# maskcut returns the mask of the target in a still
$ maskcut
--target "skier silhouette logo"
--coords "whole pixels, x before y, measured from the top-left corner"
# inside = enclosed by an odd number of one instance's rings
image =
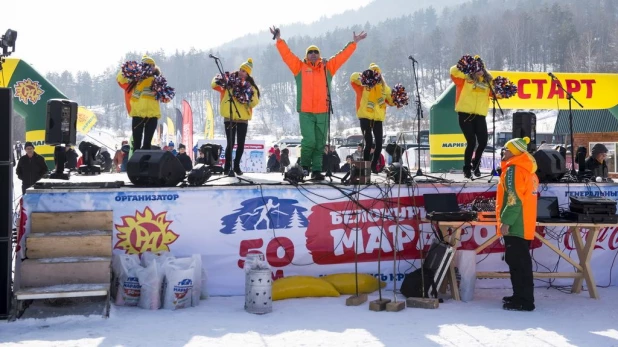
[[[239,232],[280,229],[306,228],[308,224],[307,219],[304,214],[307,209],[299,205],[297,200],[289,199],[281,199],[271,196],[265,196],[246,200],[241,203],[242,207],[234,211],[234,213],[223,217],[220,232],[226,234],[231,234]]]
[[[255,224],[253,230],[257,230],[258,225],[263,221],[266,222],[266,229],[270,229],[270,220],[269,216],[268,216],[272,209],[279,208],[280,204],[274,204],[272,199],[268,199],[268,201],[265,205],[255,208],[253,213],[245,213],[240,216],[246,215],[253,216],[259,214],[259,219]],[[278,210],[271,212],[284,215],[289,215],[286,213],[282,212]]]

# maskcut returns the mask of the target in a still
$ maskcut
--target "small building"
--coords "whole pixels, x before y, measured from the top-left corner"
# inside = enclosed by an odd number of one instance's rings
[[[618,147],[618,119],[608,110],[574,110],[572,111],[573,117],[573,138],[575,145],[575,151],[580,146],[585,146],[588,150],[588,157],[592,147],[598,143],[602,143],[609,149],[607,160],[608,169],[612,177],[618,177],[618,163],[616,159],[616,155]],[[554,129],[554,134],[559,135],[564,135],[567,143],[570,143],[570,133],[569,110],[560,110],[557,119],[556,125]],[[566,166],[571,166],[568,162]]]

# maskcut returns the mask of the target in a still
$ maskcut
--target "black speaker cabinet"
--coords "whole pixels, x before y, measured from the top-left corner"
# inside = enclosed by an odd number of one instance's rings
[[[12,136],[12,91],[8,88],[0,88],[0,183],[0,223],[0,319],[5,319],[9,316],[12,294],[11,290],[12,258],[13,199],[13,167],[11,163],[11,156],[13,151]]]
[[[0,162],[10,162],[13,150],[12,135],[12,92],[10,88],[0,88],[0,121],[3,123],[0,123]],[[15,158],[16,162],[20,158]]]
[[[48,145],[71,144],[75,145],[76,139],[76,128],[78,109],[78,104],[74,101],[63,99],[50,99],[47,103],[47,116],[45,137],[45,141]]]
[[[516,112],[513,114],[512,133],[512,137],[517,138],[530,137],[530,142],[528,145],[528,152],[533,153],[536,149],[536,115],[531,112]]]
[[[544,183],[549,182],[557,182],[567,173],[565,159],[558,151],[550,149],[542,149],[535,152],[534,155],[537,165],[537,174],[539,181]]]
[[[137,186],[150,186],[152,187],[175,186],[184,180],[186,174],[185,170],[178,158],[168,151],[154,150],[136,150],[130,159],[127,164],[127,174],[131,182]]]

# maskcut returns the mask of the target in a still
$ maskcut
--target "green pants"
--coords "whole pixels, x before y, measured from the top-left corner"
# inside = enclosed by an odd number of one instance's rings
[[[299,120],[302,139],[301,142],[301,166],[309,168],[312,171],[322,171],[322,162],[323,150],[326,143],[326,139],[327,113],[307,113],[299,112]]]

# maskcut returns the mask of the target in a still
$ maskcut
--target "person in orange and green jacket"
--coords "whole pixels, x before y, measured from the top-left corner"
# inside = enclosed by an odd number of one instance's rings
[[[373,173],[378,173],[379,171],[377,166],[381,156],[383,136],[383,123],[385,119],[387,106],[394,106],[391,94],[391,88],[387,85],[382,76],[380,67],[374,63],[371,63],[368,69],[363,72],[355,72],[350,76],[350,80],[352,87],[356,94],[356,110],[357,116],[360,121],[360,127],[364,137],[364,149],[363,151],[364,161],[371,161],[371,169]],[[380,81],[372,86],[362,84],[363,76],[367,76],[366,80]],[[375,78],[376,74],[380,76],[378,79]],[[372,152],[372,148],[376,149]]]
[[[157,125],[158,120],[161,115],[159,102],[155,97],[155,92],[150,89],[152,85],[155,77],[161,73],[155,62],[150,56],[143,55],[141,62],[153,66],[154,75],[138,80],[130,80],[124,77],[121,69],[117,76],[117,82],[125,90],[125,104],[130,117],[132,117],[132,147],[133,151],[141,149],[151,149],[151,144]]]
[[[244,146],[248,127],[248,123],[252,118],[253,108],[257,106],[259,102],[260,93],[259,89],[251,75],[253,67],[253,61],[250,57],[248,60],[242,63],[238,71],[238,76],[250,84],[253,91],[251,99],[244,103],[234,96],[232,97],[235,103],[231,104],[228,90],[218,82],[220,75],[214,77],[211,84],[212,88],[220,93],[220,104],[219,111],[224,120],[225,135],[227,140],[225,152],[225,157],[224,172],[233,175],[244,175],[240,167],[240,163],[244,150]],[[232,154],[236,138],[237,138],[237,147],[233,163],[233,173],[232,170]]]
[[[507,310],[532,311],[535,307],[534,302],[534,287],[531,256],[529,250],[535,233],[537,213],[537,197],[538,179],[536,174],[537,166],[534,157],[527,152],[527,145],[531,140],[527,137],[522,138],[514,138],[506,143],[504,155],[502,159],[500,182],[497,188],[496,211],[498,233],[503,236],[505,247],[505,260],[509,267],[513,292],[513,296],[503,298],[503,308]]]
[[[450,68],[450,73],[451,77],[456,87],[456,93],[455,110],[458,114],[459,118],[459,124],[467,143],[464,155],[464,165],[463,170],[465,178],[471,178],[473,170],[476,177],[481,177],[480,167],[481,157],[487,145],[488,137],[486,118],[488,112],[491,89],[490,85],[492,78],[490,74],[485,70],[484,64],[479,56],[474,57],[481,63],[477,65],[478,70],[469,74],[465,74],[458,69],[456,65]],[[474,162],[471,160],[474,152]]]
[[[292,53],[286,42],[280,38],[280,30],[274,27],[269,29],[276,40],[276,46],[284,62],[289,68],[295,77],[297,89],[297,111],[299,115],[300,130],[302,138],[301,143],[301,165],[306,174],[311,170],[311,178],[315,180],[323,180],[322,170],[323,166],[322,161],[323,148],[326,143],[326,128],[329,121],[329,91],[331,79],[342,65],[349,59],[355,50],[358,42],[366,38],[367,34],[363,31],[358,36],[354,31],[352,40],[343,49],[328,60],[322,58],[318,47],[314,45],[308,46],[305,56],[302,60]]]

